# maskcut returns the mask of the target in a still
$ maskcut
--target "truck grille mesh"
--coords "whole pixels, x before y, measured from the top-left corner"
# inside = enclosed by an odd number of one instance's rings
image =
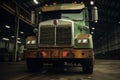
[[[59,45],[71,45],[71,27],[67,27],[66,26],[62,27],[57,27],[56,32],[57,32],[56,37],[56,44]]]
[[[54,27],[41,27],[40,30],[40,44],[43,45],[53,45],[55,41],[54,36],[55,34]]]
[[[55,45],[56,43],[56,46],[68,45],[66,46],[71,45],[72,35],[71,27],[69,26],[58,26],[57,25],[56,30],[55,32],[55,27],[47,27],[43,26],[45,27],[40,27],[40,45]]]

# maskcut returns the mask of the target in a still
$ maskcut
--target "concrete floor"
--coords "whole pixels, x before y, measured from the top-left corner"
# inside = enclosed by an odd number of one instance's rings
[[[119,80],[120,78],[120,60],[96,60],[94,69],[94,73],[92,74],[83,74],[81,68],[79,67],[75,67],[65,68],[64,71],[58,71],[52,68],[49,68],[43,69],[43,71],[36,73],[29,73],[27,69],[24,61],[20,62],[0,62],[0,80]]]

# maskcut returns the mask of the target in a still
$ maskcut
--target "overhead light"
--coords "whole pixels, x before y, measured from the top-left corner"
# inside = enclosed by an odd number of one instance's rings
[[[14,38],[16,36],[11,36],[11,38]]]
[[[18,40],[17,43],[21,44],[20,40],[19,42]]]
[[[120,21],[117,23],[120,24]]]
[[[36,4],[39,4],[38,0],[34,0],[32,1]]]
[[[21,31],[20,33],[23,34],[25,33]]]
[[[4,26],[9,29],[10,28],[12,28],[10,26],[6,25]]]
[[[41,11],[39,11],[39,14],[41,14]]]
[[[10,40],[7,38],[2,38],[3,40],[8,41]]]
[[[94,26],[93,28],[92,26],[92,30],[95,30]]]
[[[17,38],[19,40],[22,38]]]
[[[94,32],[91,32],[91,34],[94,34]]]
[[[90,4],[93,5],[94,5],[94,1],[90,1]]]
[[[15,38],[15,36],[11,36],[11,38]],[[22,38],[17,38],[19,40]]]

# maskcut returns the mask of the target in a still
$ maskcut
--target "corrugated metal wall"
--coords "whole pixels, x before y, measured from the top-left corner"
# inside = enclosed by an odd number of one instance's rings
[[[94,46],[95,48],[96,58],[101,58],[110,59],[114,58],[113,59],[117,58],[115,59],[120,59],[120,25],[118,24],[116,25],[114,25],[114,29],[110,31],[105,33],[104,35],[103,33],[103,37],[99,38],[101,39],[98,44],[100,45],[96,45]]]
[[[13,56],[14,52],[14,43],[12,42],[0,40],[0,61],[12,61],[12,57],[15,57]],[[18,49],[17,47],[18,51],[17,55],[18,53],[18,57],[19,57],[23,58],[24,56],[24,45],[20,44],[18,44]]]

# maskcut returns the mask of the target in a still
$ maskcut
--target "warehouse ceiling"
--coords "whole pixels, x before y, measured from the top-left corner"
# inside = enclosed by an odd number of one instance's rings
[[[24,39],[29,35],[33,35],[33,26],[35,25],[31,25],[30,20],[30,14],[32,10],[37,11],[35,12],[39,12],[41,7],[47,5],[45,4],[49,5],[53,5],[53,3],[59,4],[64,3],[71,3],[75,2],[80,3],[82,1],[88,6],[90,6],[90,1],[94,1],[94,5],[98,7],[99,17],[98,23],[92,23],[94,22],[89,23],[91,24],[90,28],[95,27],[95,29],[96,30],[92,31],[92,28],[91,31],[94,32],[94,34],[93,35],[96,40],[96,38],[98,39],[102,34],[106,32],[106,30],[109,31],[109,29],[112,30],[114,25],[120,25],[120,2],[119,4],[118,0],[37,0],[38,2],[38,4],[36,4],[32,1],[34,0],[1,0],[0,3],[0,17],[3,19],[0,19],[0,22],[3,24],[0,24],[0,33],[1,39],[4,35],[5,36],[9,37],[13,35],[14,31],[15,30],[13,26],[15,26],[16,25],[12,25],[15,23],[16,5],[20,8],[20,10],[19,8],[20,14],[22,16],[18,16],[20,17],[20,30],[19,34],[20,33],[20,37],[24,38]],[[6,31],[5,25],[9,25],[12,26],[11,30],[7,29]],[[21,34],[20,32],[21,32],[21,31],[25,33],[23,34]]]
[[[94,1],[94,5],[98,7],[99,11],[99,19],[100,21],[111,22],[116,22],[120,21],[119,18],[120,20],[120,9],[119,11],[120,7],[120,2],[119,4],[118,0],[93,0]],[[59,4],[64,3],[71,3],[75,2],[80,3],[82,1],[87,5],[90,5],[90,1],[92,1],[92,0],[37,0],[38,2],[38,4],[36,4],[32,1],[34,0],[12,0],[14,1],[22,7],[26,9],[28,11],[35,10],[40,11],[40,7],[45,6],[45,4],[52,5],[53,5],[53,3]]]

